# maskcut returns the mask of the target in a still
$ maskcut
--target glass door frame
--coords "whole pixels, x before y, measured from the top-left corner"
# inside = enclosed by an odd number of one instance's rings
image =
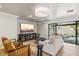
[[[75,22],[70,24],[66,24],[58,25],[59,26],[75,26],[75,31],[74,29],[75,33],[74,32],[75,35],[75,40],[74,38],[75,42],[73,43],[77,45],[77,29],[76,22]]]
[[[49,40],[50,32],[49,34],[50,30],[50,26],[51,26],[54,28],[52,29],[54,34],[55,33],[57,32],[57,27],[56,29],[57,23],[50,23],[52,24],[48,24],[48,38]]]
[[[75,27],[76,27],[75,31],[77,32],[75,33],[76,35],[76,45],[79,45],[78,40],[78,29],[79,21],[74,22],[76,23]]]
[[[79,24],[79,21],[74,21],[74,23],[68,24],[63,24],[59,25],[56,23],[54,23],[48,24],[48,39],[49,37],[49,33],[50,31],[49,26],[52,24],[57,24],[55,30],[56,33],[57,31],[57,26],[64,26],[71,25],[75,25],[75,44],[78,45],[79,45],[77,41],[78,39],[78,35],[77,37],[78,33],[78,29],[77,28]]]

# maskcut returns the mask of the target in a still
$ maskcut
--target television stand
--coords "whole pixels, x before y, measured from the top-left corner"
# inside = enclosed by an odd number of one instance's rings
[[[31,40],[36,40],[37,38],[37,37],[36,33],[28,33],[24,34],[19,34],[19,39],[18,40],[26,41]]]

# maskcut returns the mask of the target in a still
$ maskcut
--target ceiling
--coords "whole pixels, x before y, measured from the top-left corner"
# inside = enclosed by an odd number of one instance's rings
[[[0,3],[0,6],[2,6],[0,9],[1,12],[3,12],[11,14],[18,16],[19,16],[18,19],[21,19],[33,21],[43,21],[56,18],[60,17],[67,16],[78,13],[79,11],[79,6],[78,8],[79,4],[75,3]],[[45,7],[49,9],[48,14],[46,17],[37,17],[35,14],[35,9],[39,7]],[[43,9],[43,11],[44,11],[44,10]]]

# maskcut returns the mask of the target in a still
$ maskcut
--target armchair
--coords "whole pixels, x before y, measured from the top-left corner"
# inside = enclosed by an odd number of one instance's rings
[[[11,42],[10,41],[7,37],[3,37],[1,38],[3,43],[4,47],[8,54],[8,56],[30,56],[31,54],[30,49],[30,45],[29,44],[25,45],[21,45],[17,47],[15,47],[15,45]]]

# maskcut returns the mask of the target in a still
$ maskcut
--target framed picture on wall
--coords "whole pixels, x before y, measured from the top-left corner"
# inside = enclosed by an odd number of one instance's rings
[[[30,24],[21,23],[20,27],[20,31],[21,33],[30,32],[34,32],[34,25]]]

